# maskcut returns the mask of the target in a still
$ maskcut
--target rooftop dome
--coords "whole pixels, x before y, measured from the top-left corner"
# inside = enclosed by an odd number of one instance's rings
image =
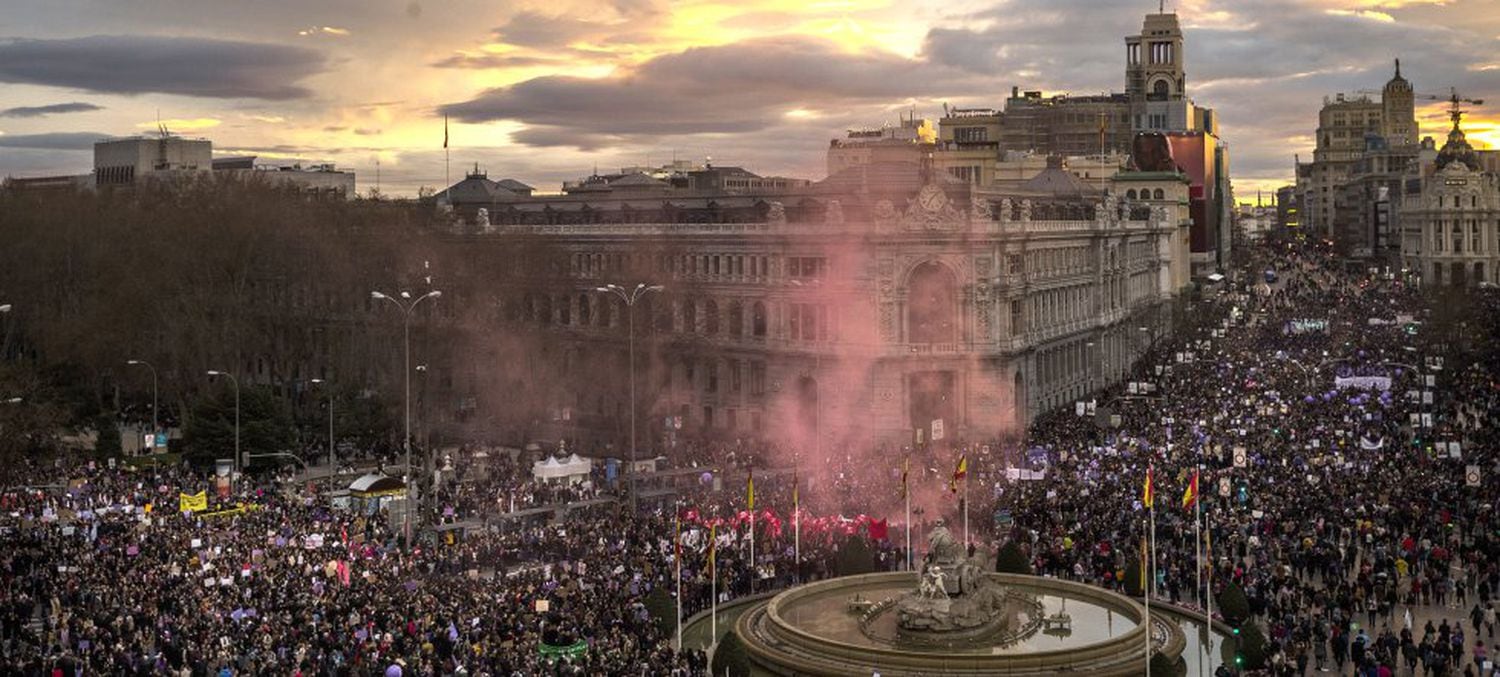
[[[1436,159],[1436,168],[1442,169],[1455,162],[1459,162],[1474,171],[1481,171],[1483,167],[1478,155],[1472,145],[1467,141],[1466,137],[1459,124],[1461,117],[1461,113],[1455,112],[1453,116],[1453,127],[1450,131],[1446,142],[1440,150]]]

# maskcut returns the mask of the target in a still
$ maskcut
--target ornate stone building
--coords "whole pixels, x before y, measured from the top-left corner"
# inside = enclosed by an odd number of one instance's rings
[[[499,321],[550,335],[551,359],[574,367],[585,386],[557,393],[557,406],[617,419],[623,414],[614,383],[601,383],[599,360],[623,364],[631,308],[597,288],[608,283],[663,285],[634,306],[643,438],[670,429],[722,431],[727,434],[820,435],[826,442],[869,437],[908,438],[917,430],[975,437],[1013,430],[1038,412],[1066,403],[1119,376],[1149,345],[1186,264],[1182,218],[1164,203],[1132,202],[1055,176],[1006,193],[981,189],[916,163],[875,163],[852,167],[811,185],[777,191],[709,192],[665,188],[547,196],[485,197],[485,214],[454,204],[466,222],[454,241],[478,265],[500,266],[511,274],[491,291]]]
[[[1403,197],[1401,212],[1403,266],[1418,273],[1424,284],[1460,286],[1500,283],[1500,202],[1500,177],[1485,168],[1481,155],[1467,140],[1460,126],[1461,112],[1453,112],[1453,126],[1444,145],[1431,165],[1418,168],[1420,172],[1407,180],[1408,191]]]

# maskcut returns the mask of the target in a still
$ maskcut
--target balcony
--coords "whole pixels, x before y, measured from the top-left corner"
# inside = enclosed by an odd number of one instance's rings
[[[919,343],[897,344],[892,346],[894,352],[899,355],[915,355],[920,356],[941,355],[958,355],[968,353],[968,348],[962,343],[953,342],[951,343]]]

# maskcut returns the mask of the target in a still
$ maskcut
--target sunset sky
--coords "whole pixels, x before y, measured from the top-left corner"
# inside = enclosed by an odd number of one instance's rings
[[[936,120],[943,105],[1000,107],[1011,87],[1088,94],[1123,90],[1123,37],[1136,31],[1157,0],[550,0],[6,0],[0,16],[0,177],[88,172],[95,137],[154,132],[158,118],[174,132],[211,138],[219,152],[257,154],[269,161],[334,162],[358,172],[361,192],[373,186],[378,157],[384,192],[406,195],[444,182],[443,115],[450,115],[453,177],[477,162],[493,178],[514,177],[547,191],[593,170],[705,156],[765,173],[821,178],[826,142],[851,127],[878,126],[911,109]],[[1445,94],[1450,86],[1491,103],[1478,108],[1465,126],[1480,147],[1500,146],[1500,13],[1494,0],[1184,0],[1172,3],[1187,30],[1188,93],[1201,105],[1218,108],[1239,199],[1288,180],[1294,153],[1310,154],[1316,112],[1325,94],[1383,86],[1397,57],[1419,93]],[[1424,134],[1440,135],[1448,127],[1441,103],[1418,103]]]

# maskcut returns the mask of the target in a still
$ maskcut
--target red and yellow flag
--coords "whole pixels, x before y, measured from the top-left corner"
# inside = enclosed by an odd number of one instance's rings
[[[1142,506],[1150,510],[1153,506],[1154,491],[1153,484],[1153,472],[1152,467],[1148,466],[1143,489],[1142,500]]]
[[[1185,489],[1182,501],[1182,505],[1184,509],[1190,509],[1194,506],[1198,499],[1199,471],[1194,470],[1192,477]]]
[[[958,493],[958,483],[966,478],[967,472],[967,460],[966,455],[961,455],[958,464],[950,481],[950,492],[954,493]]]

